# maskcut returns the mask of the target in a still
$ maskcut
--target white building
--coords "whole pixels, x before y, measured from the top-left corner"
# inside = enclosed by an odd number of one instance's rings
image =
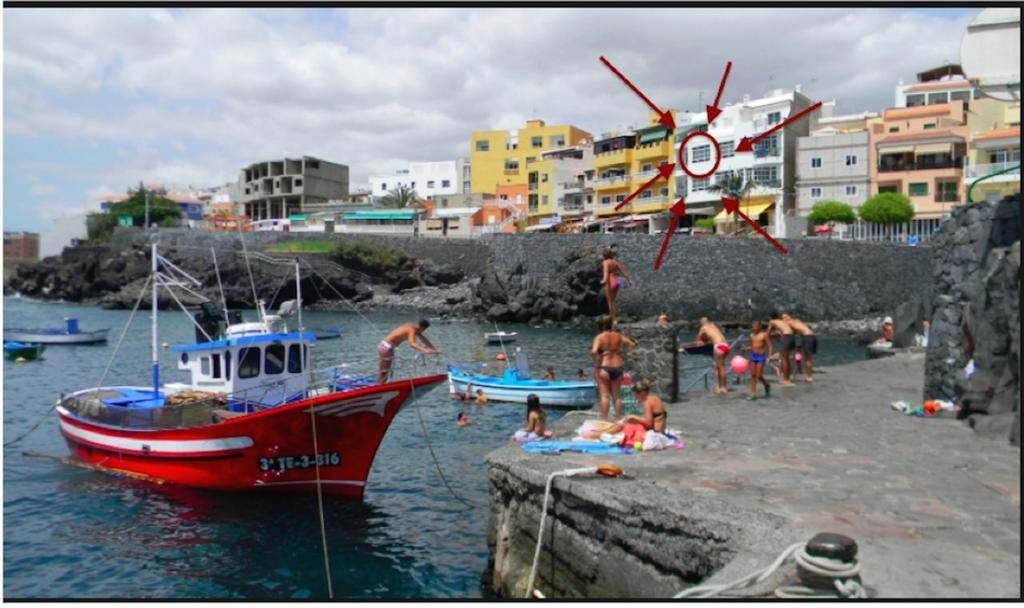
[[[456,160],[446,161],[408,163],[408,168],[401,170],[390,176],[370,176],[369,181],[372,197],[381,198],[400,186],[405,186],[415,191],[420,198],[430,199],[438,195],[465,193],[470,192],[470,164],[468,159],[462,158]]]
[[[955,100],[962,100],[966,103],[977,97],[973,87],[965,77],[959,65],[948,64],[922,72],[917,74],[918,82],[906,84],[901,80],[895,88],[894,103],[895,108],[913,107],[926,105],[943,104]]]
[[[776,237],[796,236],[805,230],[805,222],[796,216],[795,167],[797,137],[808,135],[812,123],[823,113],[829,114],[835,107],[833,102],[756,142],[752,152],[736,152],[735,148],[743,137],[754,138],[786,120],[790,116],[812,105],[812,101],[802,94],[797,86],[795,90],[776,89],[756,100],[744,95],[743,102],[727,105],[709,128],[706,113],[691,114],[689,124],[680,124],[675,137],[677,156],[682,140],[694,132],[705,132],[717,141],[720,152],[720,163],[713,175],[699,179],[690,178],[678,165],[675,172],[676,196],[685,196],[687,215],[713,215],[721,224],[726,218],[721,203],[722,192],[709,189],[716,183],[725,183],[732,175],[741,174],[744,183],[751,181],[757,185],[742,202],[741,211],[764,226]],[[708,137],[694,136],[687,143],[684,160],[690,172],[697,174],[710,173],[717,157],[715,147]]]

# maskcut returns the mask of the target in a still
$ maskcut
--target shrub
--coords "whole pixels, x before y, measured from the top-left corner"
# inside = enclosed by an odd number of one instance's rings
[[[833,200],[825,200],[814,204],[808,216],[808,220],[816,225],[820,225],[825,224],[832,225],[837,222],[847,224],[856,222],[856,215],[852,207],[848,204]]]
[[[860,218],[867,222],[884,225],[891,225],[904,223],[910,221],[914,215],[914,210],[909,198],[901,194],[893,192],[878,193],[866,201],[859,209]]]
[[[697,219],[694,223],[695,227],[707,230],[713,230],[715,227],[715,223],[713,217],[704,217]]]
[[[378,276],[403,265],[410,258],[395,248],[370,241],[354,239],[342,239],[337,244],[334,250],[334,256],[336,261],[343,266],[365,273]]]

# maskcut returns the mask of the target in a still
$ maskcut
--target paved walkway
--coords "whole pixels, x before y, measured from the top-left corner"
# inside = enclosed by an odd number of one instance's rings
[[[921,401],[923,354],[907,355],[820,370],[814,383],[785,387],[774,384],[772,398],[746,402],[747,386],[733,386],[726,397],[702,394],[669,408],[669,427],[683,430],[687,448],[613,458],[636,482],[650,481],[667,499],[702,496],[739,508],[777,516],[789,524],[760,534],[750,522],[751,550],[712,576],[706,583],[724,583],[767,563],[790,541],[805,540],[820,530],[850,534],[859,544],[863,581],[877,597],[1020,597],[1020,451],[1006,443],[983,439],[953,417],[921,418],[903,416],[889,408],[891,400]],[[562,436],[588,415],[576,413],[555,427]],[[582,454],[563,454],[560,467],[592,460]]]

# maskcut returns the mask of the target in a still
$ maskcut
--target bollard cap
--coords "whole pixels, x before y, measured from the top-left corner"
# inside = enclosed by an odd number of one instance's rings
[[[829,532],[819,532],[806,543],[806,550],[809,555],[840,560],[846,562],[851,562],[855,559],[858,549],[856,542],[850,536]]]

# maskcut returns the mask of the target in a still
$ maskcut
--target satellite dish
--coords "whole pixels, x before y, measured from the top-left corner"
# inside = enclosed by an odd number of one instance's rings
[[[1020,8],[989,8],[981,11],[968,26],[961,43],[961,67],[968,80],[984,95],[1002,101],[1011,102],[1020,100]]]

